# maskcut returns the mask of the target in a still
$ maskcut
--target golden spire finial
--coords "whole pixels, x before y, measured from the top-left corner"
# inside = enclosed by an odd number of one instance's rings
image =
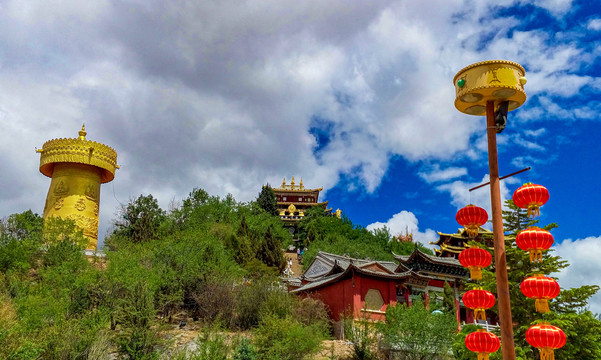
[[[78,134],[79,134],[79,135],[78,139],[81,140],[86,140],[85,135],[86,137],[87,132],[85,130],[85,122],[82,126],[82,129],[80,130]]]
[[[300,183],[300,188],[301,190],[304,189],[303,181],[302,177]]]
[[[282,188],[286,185],[286,181],[284,176],[282,184]]]
[[[295,180],[293,175],[291,182],[292,187],[294,187],[295,184]]]

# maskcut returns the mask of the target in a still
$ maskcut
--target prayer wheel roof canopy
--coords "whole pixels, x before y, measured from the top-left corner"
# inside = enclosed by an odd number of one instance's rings
[[[102,169],[101,182],[106,183],[112,181],[115,175],[115,171],[120,167],[117,164],[117,154],[115,150],[108,146],[85,138],[85,127],[83,125],[78,138],[62,138],[49,140],[43,144],[42,149],[35,150],[41,154],[39,171],[43,174],[51,178],[55,167],[53,166],[57,163],[77,163],[91,165]]]

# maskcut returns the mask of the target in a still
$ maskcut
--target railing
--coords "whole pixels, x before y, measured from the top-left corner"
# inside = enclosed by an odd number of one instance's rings
[[[473,323],[468,323],[471,325],[476,325],[482,328],[487,331],[492,331],[499,330],[501,326],[497,325],[492,325],[487,322],[483,321],[477,321],[479,322],[474,321]],[[469,324],[465,322],[464,322],[461,324],[461,328],[462,327]]]

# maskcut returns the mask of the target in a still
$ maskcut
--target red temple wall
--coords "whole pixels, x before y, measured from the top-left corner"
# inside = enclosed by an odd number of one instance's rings
[[[362,311],[365,305],[365,296],[370,289],[378,289],[382,298],[384,305],[376,311],[385,311],[388,304],[396,304],[396,283],[394,280],[382,279],[376,279],[355,274],[354,278],[343,280],[316,290],[306,296],[322,300],[329,309],[331,316],[334,321],[340,320],[342,314],[351,312],[355,318],[365,318],[367,313],[370,319],[375,320],[384,320],[385,317],[383,313],[371,312],[366,312]]]

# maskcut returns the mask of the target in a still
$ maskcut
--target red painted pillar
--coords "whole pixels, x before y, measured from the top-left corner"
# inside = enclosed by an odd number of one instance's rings
[[[429,309],[429,293],[426,291],[424,294],[424,304],[426,309]]]
[[[458,325],[458,329],[461,330],[461,325],[460,308],[460,302],[458,298],[456,296],[455,300],[456,316]]]
[[[396,305],[396,285],[395,283],[391,281],[389,284],[389,304],[392,306]]]
[[[362,303],[361,300],[361,281],[360,277],[353,273],[353,310],[354,318],[356,319],[361,318]]]

